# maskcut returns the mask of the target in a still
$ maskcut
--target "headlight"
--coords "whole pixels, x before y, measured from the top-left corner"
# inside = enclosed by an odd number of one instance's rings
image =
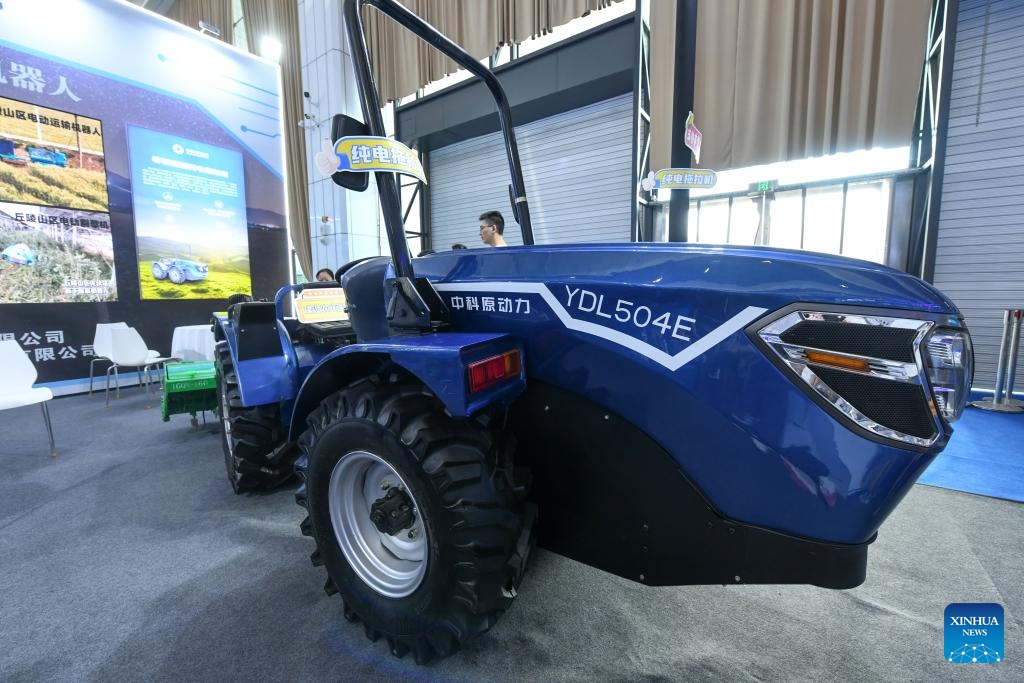
[[[970,337],[968,332],[941,328],[934,331],[927,339],[922,348],[922,353],[937,412],[950,423],[960,417],[967,403],[973,377],[973,351]]]
[[[970,388],[970,340],[964,331],[944,328],[936,330],[933,321],[882,314],[811,310],[798,310],[779,317],[757,330],[754,338],[787,373],[806,388],[817,401],[839,419],[866,431],[875,437],[918,447],[930,447],[941,439],[944,433],[940,417],[950,421],[960,414]]]

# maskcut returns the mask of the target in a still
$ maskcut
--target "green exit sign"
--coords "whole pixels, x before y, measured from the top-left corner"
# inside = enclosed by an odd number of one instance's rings
[[[760,194],[773,192],[778,186],[778,180],[767,180],[749,184],[749,191],[747,192]]]

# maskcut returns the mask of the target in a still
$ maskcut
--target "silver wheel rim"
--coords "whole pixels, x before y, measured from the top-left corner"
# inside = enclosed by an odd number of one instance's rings
[[[232,458],[234,457],[234,451],[232,439],[232,430],[230,418],[230,409],[228,401],[227,388],[227,382],[225,377],[221,375],[220,380],[221,408],[220,406],[222,423],[228,451]]]
[[[354,451],[343,456],[333,468],[329,485],[329,510],[335,537],[349,564],[362,581],[377,592],[387,597],[398,598],[406,597],[415,591],[425,577],[428,555],[428,538],[417,503],[407,485],[394,468],[374,454],[364,451]],[[394,536],[382,533],[376,528],[370,518],[371,506],[393,486],[399,486],[412,501],[414,516],[412,527],[400,531]]]

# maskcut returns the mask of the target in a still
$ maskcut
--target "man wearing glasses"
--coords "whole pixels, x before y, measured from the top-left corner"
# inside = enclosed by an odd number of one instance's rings
[[[502,247],[507,246],[503,238],[504,220],[502,214],[497,211],[489,211],[480,215],[479,219],[480,235],[482,241],[489,246],[496,247]]]

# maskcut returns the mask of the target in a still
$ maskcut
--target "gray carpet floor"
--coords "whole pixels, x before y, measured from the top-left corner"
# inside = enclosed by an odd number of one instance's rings
[[[184,415],[164,424],[139,389],[129,389],[105,412],[102,398],[68,397],[51,402],[60,457],[50,460],[39,407],[0,411],[0,680],[374,681],[379,680],[448,681],[849,681],[1024,680],[1024,505],[922,486],[915,487],[883,527],[871,554],[867,582],[855,590],[833,591],[808,587],[758,586],[652,588],[630,583],[551,553],[538,550],[515,605],[494,628],[449,659],[424,667],[390,657],[383,642],[369,643],[358,626],[342,620],[340,598],[323,594],[324,570],[310,566],[311,541],[297,532],[303,511],[293,503],[292,486],[264,495],[233,496],[224,477],[219,438],[212,426],[193,431]],[[1006,610],[1005,661],[995,665],[950,665],[943,660],[943,610],[949,602],[999,602]]]

